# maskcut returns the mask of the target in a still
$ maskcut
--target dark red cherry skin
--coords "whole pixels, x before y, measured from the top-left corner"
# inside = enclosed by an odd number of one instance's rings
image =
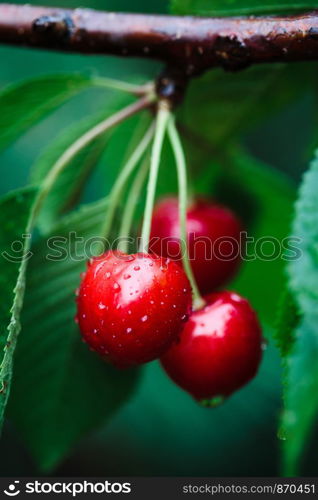
[[[185,326],[180,338],[164,355],[161,359],[162,365],[172,380],[196,399],[213,406],[213,402],[219,402],[244,385],[254,377],[257,372],[262,356],[262,339],[261,328],[255,313],[247,300],[235,293],[226,291],[209,295],[205,298],[207,305],[201,309],[193,312]]]
[[[165,258],[141,253],[132,255],[128,255],[118,251],[110,251],[91,261],[83,278],[78,292],[77,303],[78,309],[77,318],[82,336],[90,347],[119,367],[125,367],[150,361],[162,355],[179,335],[191,311],[192,303],[191,287],[186,275],[179,265]]]
[[[230,280],[237,270],[241,261],[240,254],[240,233],[242,229],[240,221],[232,211],[225,207],[210,201],[201,199],[196,201],[188,208],[187,219],[188,249],[195,278],[201,293],[205,295],[215,290]],[[154,253],[180,261],[181,257],[179,241],[180,233],[178,201],[175,197],[164,199],[156,205],[152,219],[151,242],[150,248]],[[224,241],[229,237],[231,241]]]

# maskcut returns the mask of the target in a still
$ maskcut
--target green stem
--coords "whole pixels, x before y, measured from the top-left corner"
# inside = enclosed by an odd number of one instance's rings
[[[128,106],[102,121],[79,138],[66,150],[53,166],[46,177],[43,182],[42,187],[35,204],[34,213],[36,217],[41,208],[43,203],[59,176],[64,170],[72,159],[84,148],[91,142],[99,136],[103,134],[108,130],[115,126],[136,113],[149,106],[155,99],[155,95],[148,95]]]
[[[94,77],[93,80],[93,84],[98,87],[102,87],[114,90],[122,91],[128,93],[132,94],[136,96],[143,96],[149,93],[152,93],[155,85],[151,82],[141,85],[137,85],[105,77]]]
[[[205,305],[205,301],[201,296],[197,286],[189,259],[186,221],[187,217],[187,171],[185,157],[179,135],[175,125],[175,120],[172,115],[168,125],[168,134],[175,158],[178,178],[179,196],[179,212],[180,234],[180,240],[182,255],[183,265],[193,290],[194,300],[194,308],[197,309]]]
[[[146,158],[138,171],[130,190],[124,210],[123,214],[122,221],[119,233],[119,242],[118,249],[123,252],[127,253],[128,249],[128,243],[127,239],[131,233],[132,222],[138,200],[140,196],[141,190],[145,181],[149,166],[149,158]]]
[[[149,178],[147,188],[147,192],[146,203],[141,236],[140,251],[148,252],[151,227],[152,215],[159,168],[162,149],[165,134],[170,114],[169,109],[169,104],[165,101],[160,101],[158,111],[156,122],[156,127],[154,140],[151,154]]]
[[[129,177],[132,173],[148,147],[154,134],[154,124],[152,124],[132,154],[127,162],[122,169],[114,184],[109,197],[109,203],[107,213],[104,224],[102,228],[101,235],[107,238],[109,235],[115,212],[117,206],[124,187]]]

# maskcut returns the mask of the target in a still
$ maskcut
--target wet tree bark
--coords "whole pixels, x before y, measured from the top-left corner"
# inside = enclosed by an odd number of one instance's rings
[[[311,12],[296,16],[274,17],[218,18],[183,17],[102,12],[85,9],[70,10],[26,5],[0,4],[0,43],[46,49],[83,53],[140,57],[160,60],[190,76],[201,73],[211,68],[220,66],[227,70],[239,70],[256,63],[314,60],[318,60],[318,11]]]

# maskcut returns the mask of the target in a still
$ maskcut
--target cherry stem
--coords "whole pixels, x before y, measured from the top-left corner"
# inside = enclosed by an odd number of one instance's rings
[[[90,143],[108,130],[112,128],[131,116],[148,107],[154,102],[156,98],[154,94],[149,94],[144,97],[107,118],[88,131],[80,137],[64,152],[53,166],[44,180],[35,204],[33,214],[34,212],[34,219],[41,209],[42,205],[57,179],[75,156]]]
[[[145,158],[145,159],[137,173],[128,195],[123,214],[122,221],[119,233],[119,242],[118,249],[126,253],[128,252],[129,244],[128,238],[131,233],[131,229],[134,215],[136,207],[143,185],[145,181],[149,166],[149,158]]]
[[[193,273],[189,258],[186,223],[187,215],[187,171],[185,157],[179,134],[175,125],[175,120],[173,115],[171,115],[168,125],[168,134],[175,158],[177,170],[179,194],[179,213],[180,235],[180,240],[183,264],[186,273],[192,287],[194,299],[194,309],[198,309],[204,306],[205,302],[200,293]]]
[[[117,207],[124,187],[128,179],[138,164],[144,154],[152,139],[154,134],[155,128],[154,124],[151,125],[139,143],[122,169],[114,184],[109,197],[109,203],[106,217],[100,234],[106,238],[108,238],[114,217],[115,211]]]
[[[151,154],[149,180],[148,181],[146,203],[141,236],[140,251],[148,252],[151,229],[152,218],[158,174],[164,138],[170,114],[169,107],[169,103],[164,100],[160,100],[158,106],[158,111],[156,121],[155,135]]]
[[[142,97],[154,91],[154,82],[149,82],[145,84],[139,85],[132,84],[127,82],[121,81],[115,79],[104,77],[94,77],[93,80],[93,84],[98,87],[102,87],[114,90],[125,92],[133,95]]]

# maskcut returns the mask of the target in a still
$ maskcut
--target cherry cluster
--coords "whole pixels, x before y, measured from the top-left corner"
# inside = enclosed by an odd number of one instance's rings
[[[78,310],[77,319],[83,338],[91,348],[118,367],[123,368],[160,358],[163,367],[174,382],[207,406],[214,406],[252,379],[256,373],[262,356],[262,333],[257,317],[247,300],[234,292],[218,290],[237,272],[240,261],[239,257],[227,260],[206,257],[206,245],[196,245],[197,239],[213,242],[220,238],[230,238],[239,244],[241,224],[236,215],[228,208],[207,200],[197,200],[187,209],[187,246],[192,270],[204,302],[200,307],[193,310],[191,285],[182,266],[178,202],[177,198],[167,198],[157,204],[153,213],[151,229],[151,242],[149,253],[138,253],[131,255],[118,251],[109,251],[98,257],[91,259],[83,276],[77,299]]]

